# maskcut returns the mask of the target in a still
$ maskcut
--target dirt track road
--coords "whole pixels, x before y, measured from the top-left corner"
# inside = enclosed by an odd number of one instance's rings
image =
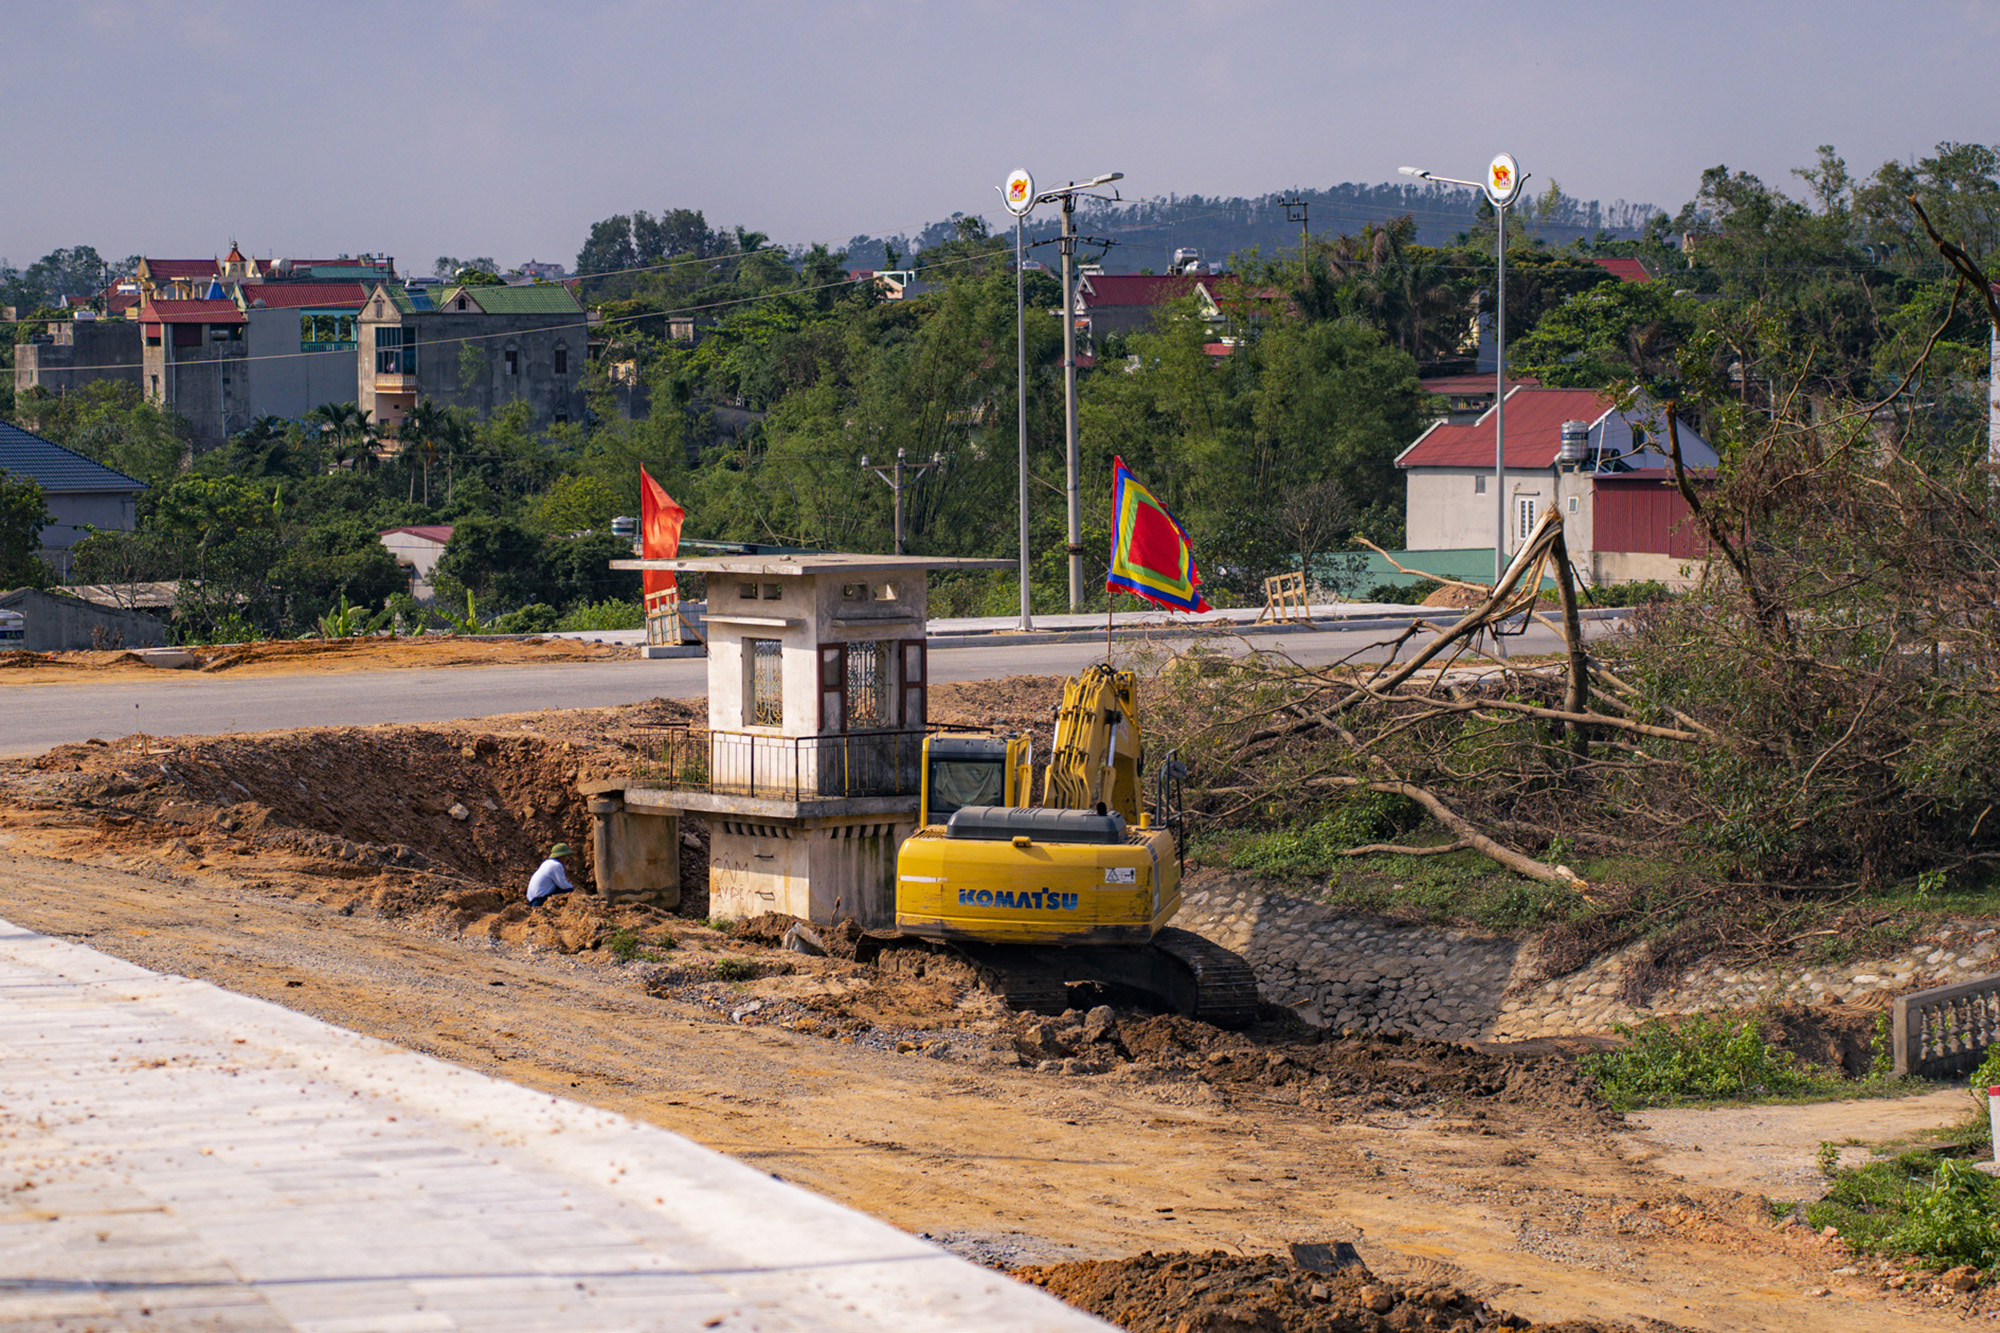
[[[257,887],[256,868],[217,849],[171,861],[86,847],[40,812],[0,809],[0,917],[157,969],[197,977],[462,1064],[658,1123],[906,1228],[1031,1261],[1212,1247],[1257,1254],[1297,1241],[1355,1240],[1368,1261],[1388,1274],[1448,1279],[1538,1320],[1592,1316],[1654,1327],[1839,1331],[1948,1328],[1959,1320],[1829,1274],[1845,1259],[1814,1237],[1769,1226],[1757,1200],[1685,1184],[1646,1165],[1655,1150],[1634,1134],[1504,1106],[1478,1121],[1450,1108],[1372,1113],[1331,1123],[1274,1097],[1223,1105],[1195,1084],[1176,1092],[1114,1076],[1076,1077],[954,1064],[728,1021],[647,993],[603,952],[571,957],[439,935]]]

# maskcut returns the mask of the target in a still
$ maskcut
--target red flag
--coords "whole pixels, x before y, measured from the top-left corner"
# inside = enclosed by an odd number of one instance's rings
[[[646,559],[670,559],[676,556],[685,512],[641,466],[642,510],[641,521],[642,557]],[[648,605],[659,594],[673,591],[678,587],[675,572],[662,570],[644,570],[643,587]]]

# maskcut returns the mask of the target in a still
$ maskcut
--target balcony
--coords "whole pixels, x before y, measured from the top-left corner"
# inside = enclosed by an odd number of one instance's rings
[[[414,393],[418,391],[418,378],[415,374],[385,373],[377,372],[373,380],[374,391],[379,394]]]
[[[919,792],[924,730],[905,730],[794,737],[744,732],[699,732],[687,727],[670,727],[656,761],[648,760],[635,767],[634,782],[678,792],[761,801],[808,803],[875,798],[915,798]]]

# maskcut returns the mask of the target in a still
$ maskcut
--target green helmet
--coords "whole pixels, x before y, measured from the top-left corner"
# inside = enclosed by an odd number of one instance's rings
[[[552,846],[548,855],[552,858],[561,858],[574,855],[573,849],[566,843],[558,842]]]

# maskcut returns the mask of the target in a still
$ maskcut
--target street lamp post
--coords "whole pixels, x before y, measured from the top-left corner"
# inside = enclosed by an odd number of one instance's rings
[[[1503,152],[1490,162],[1485,183],[1440,176],[1423,169],[1408,166],[1398,167],[1399,173],[1423,179],[1483,191],[1496,209],[1496,255],[1497,259],[1495,339],[1496,345],[1495,457],[1494,481],[1495,499],[1495,526],[1494,583],[1497,588],[1506,566],[1506,514],[1504,432],[1506,385],[1505,305],[1505,218],[1524,181],[1512,156]]]
[[[1020,615],[1018,629],[1023,632],[1032,631],[1029,541],[1028,454],[1024,296],[1024,221],[1038,200],[1031,175],[1024,169],[1015,169],[1001,186],[1004,205],[1016,219],[1017,373],[1017,415],[1019,455],[1019,541],[1018,566]]]
[[[898,556],[905,554],[904,526],[904,492],[907,486],[913,485],[932,469],[943,469],[945,462],[942,452],[934,452],[928,462],[914,465],[906,464],[906,450],[899,446],[893,466],[893,476],[879,467],[872,466],[866,454],[859,459],[863,471],[872,471],[892,488],[894,500],[894,534],[895,552]],[[910,474],[905,481],[906,470]]]

